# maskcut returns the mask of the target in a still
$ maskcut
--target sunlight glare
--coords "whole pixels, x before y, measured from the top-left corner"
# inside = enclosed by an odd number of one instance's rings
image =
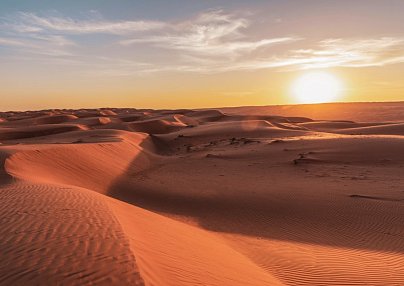
[[[338,78],[331,74],[326,72],[311,72],[301,76],[293,83],[292,88],[292,93],[296,100],[301,103],[318,103],[331,102],[336,100],[340,96],[342,84]]]

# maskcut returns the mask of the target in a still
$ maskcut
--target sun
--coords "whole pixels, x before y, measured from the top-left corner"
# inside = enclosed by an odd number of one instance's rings
[[[312,72],[304,74],[300,77],[293,83],[292,88],[292,93],[296,100],[301,103],[318,103],[331,102],[336,100],[341,95],[342,85],[341,81],[337,77],[330,73],[326,72]]]

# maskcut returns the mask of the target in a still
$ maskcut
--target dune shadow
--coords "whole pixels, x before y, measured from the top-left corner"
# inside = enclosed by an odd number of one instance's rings
[[[5,165],[8,155],[7,153],[3,152],[0,149],[0,187],[4,185],[6,185],[12,182],[12,177],[7,173],[5,169]]]
[[[201,227],[216,232],[232,233],[275,240],[279,240],[346,248],[400,253],[404,253],[404,216],[399,216],[403,202],[387,200],[359,200],[354,197],[347,196],[339,198],[334,201],[310,199],[306,196],[283,196],[265,200],[243,194],[237,195],[223,194],[209,195],[199,194],[183,188],[188,187],[192,188],[192,184],[179,184],[177,190],[166,188],[164,181],[152,185],[142,178],[147,177],[147,169],[143,173],[134,175],[133,171],[140,162],[134,159],[127,172],[115,180],[109,189],[108,195],[148,210],[173,216],[180,216],[189,217],[196,221]],[[244,182],[247,191],[250,182]],[[182,178],[175,178],[180,183]]]

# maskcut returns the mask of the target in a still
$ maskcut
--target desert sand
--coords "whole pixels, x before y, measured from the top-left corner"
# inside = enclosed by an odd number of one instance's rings
[[[0,113],[0,285],[327,285],[404,285],[404,103],[359,103],[291,106],[247,107],[196,110],[172,110],[118,109],[52,110]]]

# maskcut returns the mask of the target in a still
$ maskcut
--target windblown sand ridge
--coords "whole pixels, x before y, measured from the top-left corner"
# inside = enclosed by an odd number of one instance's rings
[[[214,110],[144,110],[128,109],[58,110],[0,113],[0,219],[2,223],[0,249],[3,258],[0,264],[0,284],[9,285],[220,285],[402,285],[404,281],[404,144],[404,122],[387,119],[377,122],[356,122],[337,119],[316,121],[298,113],[281,115],[253,112],[247,108],[237,110],[237,114]]]

